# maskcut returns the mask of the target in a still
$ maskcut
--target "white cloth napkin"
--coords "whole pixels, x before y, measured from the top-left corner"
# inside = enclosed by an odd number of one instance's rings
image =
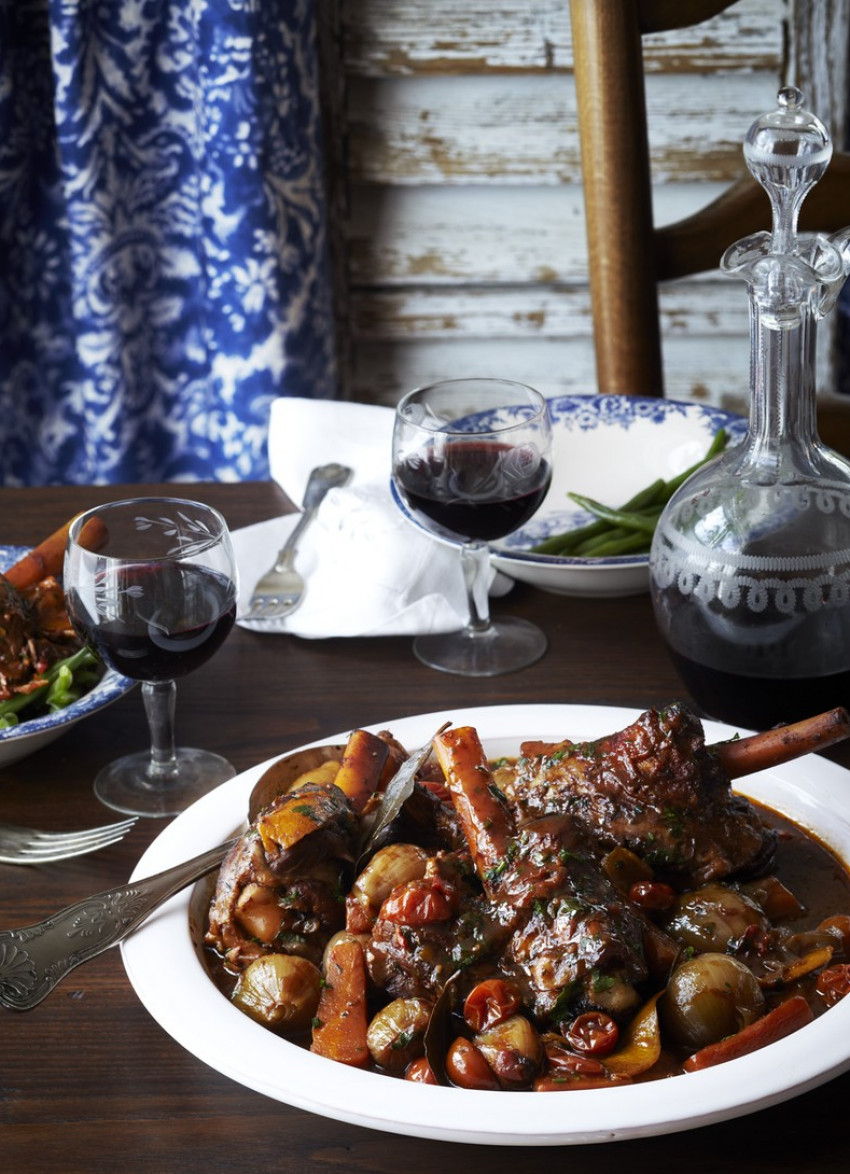
[[[333,461],[352,467],[355,475],[346,487],[330,490],[300,542],[295,565],[308,581],[304,602],[286,619],[267,623],[237,620],[253,630],[294,634],[308,638],[426,633],[459,629],[467,620],[467,604],[458,548],[429,536],[405,518],[393,500],[390,490],[393,409],[370,405],[286,398],[275,400],[271,411],[269,445],[271,473],[293,502],[300,505],[311,469]],[[298,519],[296,513],[233,532],[240,581],[238,615],[245,610],[256,580],[266,571]]]

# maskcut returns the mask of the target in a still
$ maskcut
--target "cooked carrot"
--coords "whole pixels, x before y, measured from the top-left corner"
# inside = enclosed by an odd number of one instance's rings
[[[289,868],[293,867],[296,859],[293,854],[297,852],[301,861],[333,856],[343,859],[350,857],[353,816],[344,798],[333,787],[308,784],[285,795],[258,816],[256,826],[268,858],[275,860],[279,868],[287,857]]]
[[[368,1027],[366,962],[362,947],[357,940],[342,938],[330,945],[327,951],[324,969],[324,981],[313,1026],[311,1051],[349,1066],[364,1067],[370,1063],[370,1055],[366,1040]]]
[[[365,730],[356,729],[349,737],[334,783],[348,798],[356,812],[361,813],[379,785],[384,765],[389,753],[389,748],[383,740]]]
[[[715,744],[710,748],[731,779],[784,763],[805,754],[822,750],[850,736],[850,715],[844,707],[837,708],[798,722],[762,732],[745,738]]]
[[[799,995],[788,999],[742,1030],[716,1043],[709,1045],[690,1056],[683,1064],[684,1071],[693,1072],[744,1056],[779,1040],[799,1029],[813,1020],[814,1015],[806,999]]]
[[[791,919],[801,916],[805,911],[804,907],[797,897],[773,874],[751,881],[742,883],[741,887],[744,893],[756,902],[771,923],[783,919]],[[850,942],[850,918],[848,918],[848,942]]]
[[[96,552],[102,549],[108,538],[108,528],[101,518],[93,515],[83,526],[77,538],[78,545],[84,549],[92,552]]]
[[[446,778],[446,783],[470,846],[477,871],[485,882],[499,862],[505,860],[509,842],[514,833],[513,821],[504,804],[498,797],[486,755],[476,730],[472,727],[452,727],[435,737],[433,744],[435,754]]]
[[[4,573],[5,579],[18,590],[22,590],[50,576],[56,577],[61,574],[68,535],[73,518],[25,555]],[[87,522],[80,533],[80,545],[90,550],[99,550],[106,538],[107,532],[104,523],[98,518],[94,517]]]

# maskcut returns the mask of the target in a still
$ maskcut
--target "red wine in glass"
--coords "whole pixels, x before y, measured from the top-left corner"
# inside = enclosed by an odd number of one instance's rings
[[[64,583],[69,615],[79,634],[114,669],[140,683],[152,741],[148,752],[130,753],[106,765],[95,778],[94,791],[105,804],[123,812],[157,816],[174,815],[236,773],[229,761],[207,750],[174,745],[176,681],[203,665],[220,647],[235,621],[236,565],[229,532],[222,516],[206,504],[175,498],[138,498],[104,504],[74,519],[70,529],[64,568]]]
[[[236,604],[233,580],[206,568],[168,563],[154,564],[123,565],[116,573],[114,596],[127,601],[128,606],[102,622],[88,613],[75,593],[69,593],[69,608],[76,626],[105,662],[119,672],[138,680],[167,681],[193,671],[213,655],[221,645],[235,621]],[[149,611],[138,604],[144,597],[155,601]]]
[[[538,391],[507,379],[474,378],[440,382],[407,393],[396,408],[393,436],[392,470],[395,488],[410,515],[426,530],[461,546],[461,564],[470,617],[463,630],[422,634],[414,640],[414,654],[428,666],[461,676],[491,676],[523,668],[540,658],[547,648],[546,638],[537,626],[515,616],[490,619],[488,593],[490,570],[488,542],[506,536],[529,519],[543,501],[551,479],[551,424],[545,399]]]
[[[546,494],[551,478],[549,461],[524,461],[522,451],[504,444],[472,441],[456,441],[438,454],[431,452],[412,454],[399,463],[395,471],[396,483],[409,508],[427,528],[453,539],[487,541],[503,537],[521,526],[536,512]]]

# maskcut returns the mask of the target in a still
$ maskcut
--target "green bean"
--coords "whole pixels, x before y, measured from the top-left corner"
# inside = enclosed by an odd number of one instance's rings
[[[620,508],[626,511],[637,510],[652,506],[659,506],[663,504],[662,494],[666,491],[667,482],[660,478],[644,489],[640,491]]]
[[[586,542],[609,533],[610,527],[606,520],[598,520],[584,526],[552,536],[532,548],[535,553],[558,555],[579,554],[579,547]],[[654,504],[663,492],[667,484],[663,479],[659,479],[638,493],[620,508],[627,510],[638,510]]]
[[[636,535],[648,548],[650,537],[645,531],[610,525],[603,534],[597,536],[588,542],[582,543],[575,553],[583,557],[592,557],[596,555],[600,548],[605,549],[613,542],[629,540],[630,545],[634,545],[630,542]]]
[[[44,684],[28,693],[20,693],[0,703],[0,729],[18,725],[19,713],[30,706],[44,705],[50,712],[67,707],[95,683],[96,677],[91,671],[100,663],[90,649],[83,647],[69,657],[55,663],[43,674]]]
[[[582,527],[569,531],[556,534],[542,541],[531,548],[534,553],[553,555],[563,555],[571,553],[583,542],[605,532],[607,528],[607,524],[603,522],[594,522]]]
[[[568,497],[594,516],[595,520],[572,530],[553,535],[531,548],[533,553],[565,557],[592,557],[648,550],[651,538],[663,508],[678,488],[699,468],[724,450],[728,441],[728,434],[725,429],[719,429],[704,456],[697,462],[680,474],[668,480],[660,478],[641,490],[620,507],[614,508],[580,494],[568,493]]]
[[[583,557],[590,557],[594,556],[598,547],[607,545],[610,541],[631,536],[634,532],[621,527],[606,526],[603,532],[581,543],[575,550],[575,555]]]
[[[724,451],[728,442],[728,434],[725,429],[720,429],[715,435],[708,449],[703,458],[675,477],[665,483],[662,500],[664,504],[670,499],[675,491],[700,467]]]
[[[610,508],[595,500],[580,494],[569,493],[568,497],[584,509],[601,519],[630,530],[637,530],[650,535],[654,532],[660,509],[654,510],[647,514],[636,511]]]
[[[621,537],[613,538],[608,542],[598,544],[592,556],[597,558],[645,552],[649,552],[650,540],[648,535],[633,530]]]

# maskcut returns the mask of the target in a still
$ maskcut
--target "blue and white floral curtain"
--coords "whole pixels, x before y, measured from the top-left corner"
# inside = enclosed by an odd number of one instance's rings
[[[161,480],[235,480],[267,477],[266,427],[271,400],[284,394],[330,399],[335,393],[333,329],[327,267],[324,187],[321,162],[314,0],[0,0],[0,483],[10,485]]]

